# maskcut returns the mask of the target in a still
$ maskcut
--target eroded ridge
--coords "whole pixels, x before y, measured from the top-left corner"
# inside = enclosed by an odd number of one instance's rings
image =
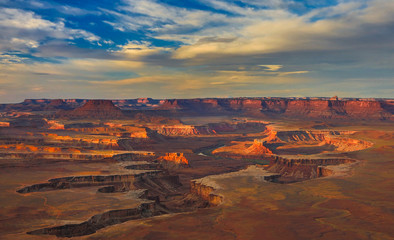
[[[286,158],[278,156],[272,156],[269,166],[266,169],[272,172],[278,173],[280,177],[273,180],[273,182],[286,183],[301,181],[321,177],[325,177],[330,176],[334,174],[334,170],[327,167],[331,165],[350,164],[357,162],[353,159],[343,158],[326,158],[320,159],[302,158],[294,159]]]
[[[269,125],[264,132],[265,136],[260,139],[254,139],[254,141],[232,141],[230,144],[214,149],[211,154],[224,157],[247,158],[261,158],[270,162],[265,168],[272,172],[277,173],[282,177],[274,178],[273,182],[287,183],[334,175],[336,170],[344,168],[335,168],[326,166],[347,165],[351,165],[357,162],[357,160],[341,156],[339,154],[366,149],[374,145],[370,142],[357,139],[353,139],[346,136],[356,133],[353,131],[334,131],[326,130],[318,131],[314,130],[298,131],[277,131]],[[300,151],[304,155],[299,155]],[[334,156],[338,153],[338,157]]]

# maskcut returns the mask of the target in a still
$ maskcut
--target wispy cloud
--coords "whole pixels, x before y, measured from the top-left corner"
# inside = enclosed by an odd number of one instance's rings
[[[282,65],[258,65],[264,68],[269,71],[277,71],[283,67]]]
[[[310,71],[293,71],[291,72],[281,72],[277,75],[282,76],[297,74],[305,74],[309,72]]]

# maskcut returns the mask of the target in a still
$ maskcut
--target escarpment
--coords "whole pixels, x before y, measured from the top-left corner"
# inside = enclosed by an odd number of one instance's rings
[[[9,111],[13,110],[20,111],[39,111],[52,110],[50,111],[62,110],[56,115],[60,117],[108,118],[125,117],[120,110],[140,109],[161,110],[176,112],[187,112],[201,115],[236,114],[241,114],[255,116],[261,115],[275,117],[325,119],[348,120],[394,120],[394,105],[392,99],[373,99],[351,98],[341,99],[337,97],[331,98],[291,98],[269,97],[257,97],[253,98],[216,98],[174,99],[157,100],[148,98],[144,99],[106,100],[64,99],[27,99],[23,102],[18,104],[5,104],[3,107],[5,111]]]
[[[280,178],[277,179],[273,182],[283,182],[281,183],[301,181],[316,178],[329,176],[333,174],[333,170],[325,167],[331,165],[349,164],[357,161],[353,159],[343,158],[324,158],[320,159],[306,158],[296,158],[294,159],[277,156],[272,156],[270,160],[270,164],[266,169],[269,171],[280,174]]]
[[[164,100],[159,107],[161,109],[167,109],[177,111],[195,112],[200,114],[227,113],[233,113],[256,114],[260,113],[275,117],[305,118],[324,119],[340,119],[344,120],[353,119],[363,119],[370,120],[374,119],[385,120],[394,120],[391,100],[371,99],[341,99],[335,98],[331,99],[325,98],[307,98],[303,99],[295,98],[229,98],[227,99],[182,99]]]

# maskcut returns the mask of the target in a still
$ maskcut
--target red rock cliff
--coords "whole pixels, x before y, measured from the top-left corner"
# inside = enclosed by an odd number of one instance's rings
[[[296,118],[335,119],[361,119],[370,120],[374,119],[387,120],[394,120],[393,114],[394,108],[393,100],[357,99],[338,100],[338,98],[324,99],[325,98],[309,99],[273,98],[229,98],[227,99],[187,99],[163,100],[159,109],[168,109],[195,112],[200,114],[209,113],[226,113],[239,112],[247,114],[253,114],[260,113],[272,116]]]

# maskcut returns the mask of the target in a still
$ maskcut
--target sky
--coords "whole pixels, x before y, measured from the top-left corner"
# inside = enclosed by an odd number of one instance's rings
[[[0,0],[0,103],[20,102],[27,98],[86,98],[129,99],[142,97],[163,98],[232,97],[291,97],[328,97],[336,95],[340,97],[373,97],[392,98],[394,90],[394,0],[183,0],[32,0]]]

